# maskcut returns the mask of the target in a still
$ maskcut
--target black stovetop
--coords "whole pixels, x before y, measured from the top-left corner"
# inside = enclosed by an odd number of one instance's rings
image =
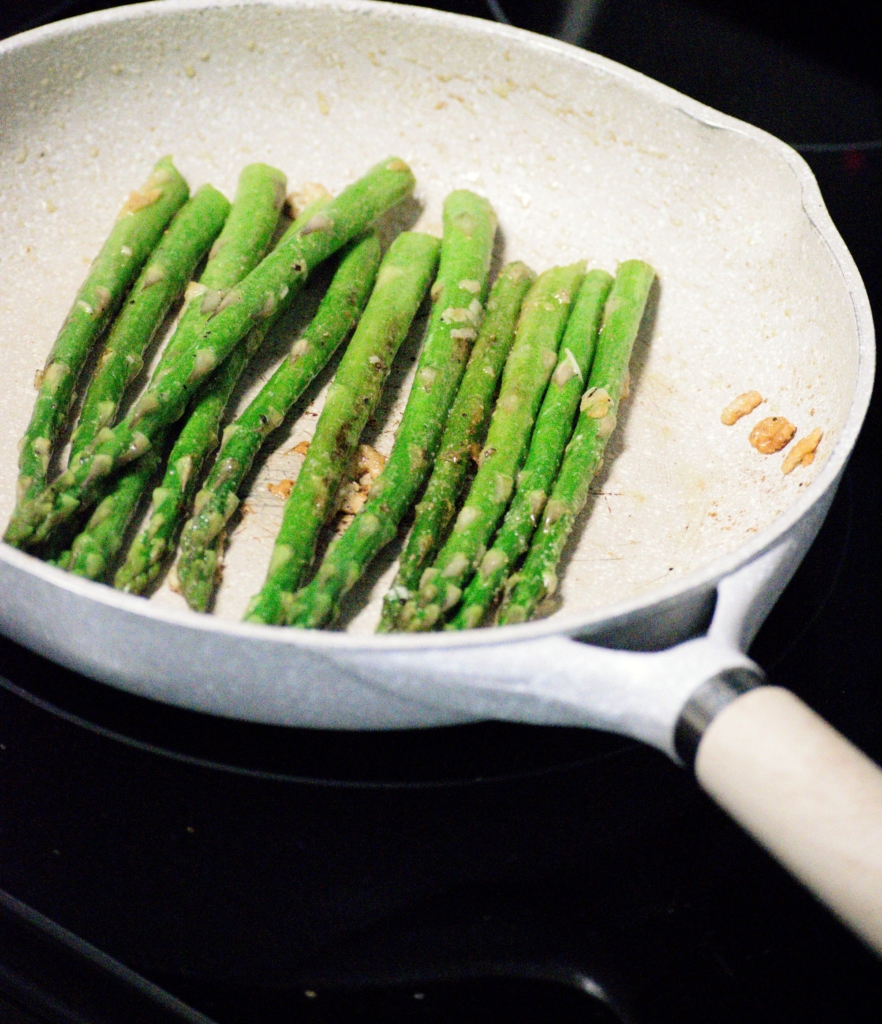
[[[324,1021],[519,1022],[763,1022],[878,1021],[882,1012],[882,966],[701,794],[687,776],[652,751],[583,732],[490,724],[394,738],[314,736],[214,721],[150,704],[80,679],[0,639],[0,763],[5,789],[0,818],[0,982],[0,1021],[215,1021],[224,1024]],[[598,757],[622,768],[629,785],[651,788],[651,813],[589,850],[563,839],[557,855],[538,850],[518,872],[492,868],[398,901],[389,912],[363,917],[355,927],[316,929],[315,949],[299,951],[284,972],[260,984],[136,964],[137,974],[100,951],[102,899],[115,899],[109,867],[107,892],[90,893],[87,934],[71,935],[58,926],[77,899],[77,876],[63,863],[67,849],[88,849],[109,808],[151,799],[166,783],[169,758],[157,748],[173,751],[177,770],[201,795],[199,830],[221,822],[233,810],[212,804],[211,761],[281,779],[323,780],[330,801],[338,784],[358,786],[367,763],[371,782],[438,790],[476,778],[498,780],[514,800],[546,799],[530,780],[552,777],[566,803],[592,780]],[[875,311],[882,311],[882,145],[882,115],[876,90],[826,63],[718,17],[720,3],[692,7],[669,0],[606,0],[594,23],[589,46],[800,146],[817,176],[830,211],[862,273]],[[879,449],[882,408],[877,395],[822,533],[750,651],[774,681],[793,689],[875,759],[882,762],[882,688],[877,683],[882,617]],[[7,33],[37,18],[109,5],[44,3],[5,8],[0,24]],[[502,2],[515,24],[550,31],[549,6]],[[477,1],[432,5],[482,15],[486,8]],[[595,997],[603,989],[621,1014]],[[133,848],[150,837],[131,834]],[[465,823],[461,843],[473,839]]]

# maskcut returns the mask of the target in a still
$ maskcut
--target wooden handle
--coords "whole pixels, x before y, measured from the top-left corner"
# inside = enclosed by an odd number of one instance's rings
[[[735,699],[713,719],[700,741],[695,762],[696,776],[706,792],[831,909],[849,927],[882,956],[882,770],[789,691],[764,685]]]

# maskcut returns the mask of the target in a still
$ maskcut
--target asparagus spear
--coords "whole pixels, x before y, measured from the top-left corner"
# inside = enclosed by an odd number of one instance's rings
[[[285,507],[284,514],[263,588],[250,604],[245,620],[269,624],[283,624],[294,591],[313,558],[318,535],[368,419],[376,407],[392,363],[437,269],[440,242],[431,236],[408,231],[400,235],[391,246],[379,270],[376,286],[331,385],[305,460]]]
[[[279,394],[272,384],[281,376],[293,379],[301,385],[291,404],[351,328],[371,286],[379,259],[379,243],[370,236],[352,243],[304,339],[236,423],[226,429],[224,443],[205,488],[196,496],[197,509],[184,531],[178,575],[187,602],[197,610],[207,610],[215,586],[224,519],[216,526],[212,507],[218,503],[228,518],[239,504],[234,491],[248,471],[253,453],[270,431],[280,424],[286,410],[276,411],[266,400],[266,393]],[[185,508],[189,506],[201,464],[218,442],[218,425],[234,386],[252,353],[256,352],[269,328],[269,323],[252,329],[243,346],[234,350],[217,375],[208,381],[194,401],[192,412],[171,454],[166,474],[156,493],[147,526],[136,539],[115,579],[116,587],[141,594],[158,575],[164,558],[171,550]],[[243,418],[253,425],[251,457],[244,465],[238,459]],[[315,207],[310,207],[303,216],[310,217]],[[329,299],[333,307],[333,316],[328,311]]]
[[[297,232],[280,243],[242,282],[227,292],[193,346],[154,375],[148,389],[118,426],[100,431],[94,445],[79,455],[61,476],[15,512],[4,537],[13,546],[30,547],[47,539],[55,528],[82,506],[94,501],[98,482],[119,466],[144,454],[158,430],[181,417],[192,394],[257,322],[269,318],[301,288],[308,273],[410,192],[415,181],[409,167],[398,158],[388,158],[346,189]]]
[[[400,627],[408,632],[431,629],[441,616],[460,600],[463,585],[483,556],[492,533],[508,505],[516,476],[526,454],[535,418],[557,360],[557,353],[575,294],[584,274],[584,262],[554,269],[540,275],[525,299],[515,341],[506,363],[498,401],[493,412],[479,468],[451,534],[432,565],[421,577],[418,594],[402,608]]]
[[[38,393],[31,419],[24,436],[19,457],[18,501],[19,507],[36,495],[45,485],[49,461],[71,403],[77,378],[95,342],[112,319],[126,292],[157,243],[170,219],[188,198],[188,185],[174,167],[170,158],[164,158],[156,164],[144,185],[129,196],[111,232],[94,262],[55,341],[44,368],[38,376]]]
[[[493,542],[464,593],[461,606],[447,628],[457,629],[477,627],[501,588],[507,572],[528,547],[563,458],[564,449],[572,433],[577,409],[594,354],[598,330],[604,306],[613,278],[601,269],[587,274],[581,285],[569,319],[561,346],[562,355],[553,374],[537,419],[524,468],[518,475],[515,497]]]
[[[228,292],[245,278],[261,261],[269,250],[285,198],[286,178],[281,171],[262,163],[246,165],[240,174],[235,197],[222,231],[212,246],[207,263],[197,284],[191,284],[187,290],[188,301],[172,337],[162,354],[154,373],[154,381],[166,373],[171,365],[193,350],[194,346]]]
[[[282,172],[263,164],[253,164],[244,168],[240,176],[235,199],[219,235],[212,246],[207,264],[198,285],[192,285],[187,289],[193,300],[187,305],[171,340],[161,358],[159,370],[192,344],[193,337],[207,322],[211,310],[210,291],[214,296],[214,305],[218,303],[224,292],[235,284],[260,261],[270,243],[284,198],[286,180]],[[104,478],[99,496],[111,494],[117,482]],[[133,485],[130,480],[140,478],[136,475],[124,474],[119,486],[130,492]],[[70,551],[56,562],[64,568],[70,561]],[[104,531],[100,536],[115,539],[112,532]],[[173,533],[176,526],[172,521],[167,528]],[[94,533],[93,546],[100,534]],[[255,334],[260,334],[261,328],[255,328]],[[192,432],[188,437],[195,444]],[[146,486],[149,475],[143,478]],[[169,495],[175,490],[170,486]]]
[[[339,604],[382,547],[395,537],[399,525],[418,492],[437,453],[447,414],[461,380],[482,313],[496,222],[495,214],[487,201],[467,191],[452,192],[444,202],[442,245],[438,278],[432,288],[434,304],[425,342],[410,395],[387,463],[374,483],[367,502],[341,537],[329,549],[314,580],[295,595],[289,614],[288,624],[315,628],[329,621],[339,611]]]
[[[147,524],[134,540],[114,580],[115,587],[134,593],[143,593],[160,574],[165,556],[172,551],[185,509],[190,505],[203,462],[217,445],[219,424],[238,379],[252,356],[261,346],[276,318],[269,318],[251,330],[243,343],[230,354],[217,373],[206,381],[192,401],[186,422],[170,454],[162,482],[153,495],[153,502]],[[325,201],[311,205],[289,230],[302,226]]]
[[[193,399],[189,415],[171,451],[161,483],[153,492],[148,523],[133,541],[123,564],[116,573],[113,586],[132,593],[143,593],[158,576],[164,559],[173,546],[183,511],[190,503],[203,461],[217,445],[219,424],[236,383],[251,357],[260,347],[271,325],[267,322],[252,329],[245,341],[232,352],[216,375],[209,379]],[[120,477],[121,483],[149,457],[150,453],[137,461]]]
[[[178,325],[161,359],[155,375],[163,371],[170,361],[170,356],[192,347],[193,340],[206,325],[211,314],[227,290],[234,285],[262,259],[270,242],[284,200],[286,179],[282,172],[260,163],[245,167],[240,176],[235,200],[220,234],[212,246],[207,263],[198,285],[189,287],[197,293],[186,306]],[[108,493],[108,487],[96,487],[94,500],[98,501]]]
[[[85,396],[78,425],[72,437],[71,459],[91,444],[100,429],[112,424],[125,391],[143,366],[143,354],[174,300],[182,293],[200,259],[204,256],[222,228],[231,207],[225,197],[210,185],[205,185],[178,211],[138,278],[110,331],[96,371]]]
[[[237,491],[265,440],[283,421],[286,414],[355,325],[374,283],[380,259],[380,248],[378,238],[372,233],[350,244],[311,324],[269,381],[237,420],[226,429],[221,450],[207,481],[196,497],[194,513],[182,532],[178,574],[183,593],[191,608],[201,611],[208,609],[217,583],[225,526],[239,504]]]
[[[58,564],[75,574],[95,580],[104,580],[110,565],[122,546],[127,531],[151,478],[159,467],[164,440],[160,438],[145,456],[127,467],[114,482],[114,486],[97,506],[85,528],[75,539],[69,552],[60,558]]]
[[[416,591],[421,576],[447,535],[469,468],[473,448],[483,443],[499,378],[514,337],[518,316],[524,297],[535,276],[525,264],[516,262],[504,267],[494,285],[487,303],[487,312],[449,416],[435,465],[422,498],[416,507],[415,521],[400,559],[397,575],[384,600],[382,616],[378,631],[387,632],[394,629],[403,603]]]
[[[546,506],[542,524],[535,536],[523,567],[510,581],[513,585],[499,611],[498,623],[507,624],[526,622],[543,599],[552,595],[557,587],[556,567],[575,521],[585,504],[591,479],[600,467],[606,443],[614,428],[631,353],[655,274],[651,266],[633,259],[620,265],[604,313],[596,354],[587,389],[581,401],[580,412],[573,438],[568,445],[559,476]]]
[[[285,174],[265,164],[250,164],[240,174],[234,204],[229,210],[221,231],[213,245],[199,284],[187,286],[188,301],[181,315],[176,329],[164,351],[155,374],[161,373],[171,357],[192,346],[195,338],[208,322],[209,316],[227,290],[240,282],[245,274],[260,262],[266,252],[279,219],[279,212],[285,200]],[[112,492],[115,482],[106,478],[101,482],[95,502]],[[64,568],[66,556],[61,556],[55,563]],[[56,536],[52,545],[57,548],[61,539]]]

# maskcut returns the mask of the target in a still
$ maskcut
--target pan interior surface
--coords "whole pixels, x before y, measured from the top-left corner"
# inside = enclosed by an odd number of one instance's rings
[[[858,375],[859,341],[855,311],[841,267],[803,206],[803,182],[785,146],[599,58],[534,37],[459,18],[382,4],[335,3],[181,4],[170,0],[51,27],[0,48],[5,117],[0,146],[0,239],[4,284],[0,302],[0,338],[5,386],[0,393],[0,519],[6,522],[14,503],[17,445],[32,409],[34,381],[83,276],[125,196],[157,158],[170,153],[193,189],[207,180],[231,196],[241,167],[259,159],[285,170],[291,188],[317,181],[335,192],[390,153],[406,158],[418,178],[416,197],[396,213],[396,224],[440,234],[441,202],[453,188],[470,188],[489,197],[500,217],[499,260],[523,259],[537,270],[580,259],[612,271],[624,259],[641,258],[656,267],[660,280],[633,357],[631,391],[567,562],[558,615],[584,615],[653,592],[750,543],[792,505],[822,470],[849,415]],[[296,475],[300,459],[293,447],[311,436],[329,377],[325,373],[278,436],[272,454],[259,466],[231,540],[215,614],[237,620],[263,578],[284,502],[273,487]],[[782,454],[762,456],[748,443],[748,431],[762,416],[783,415],[797,426],[797,439],[818,426],[824,434],[814,464],[783,474]],[[390,449],[420,339],[417,329],[405,345],[391,380],[392,393],[369,440],[383,453]],[[350,605],[346,626],[353,632],[372,632],[393,566],[391,552]],[[238,395],[245,404],[290,344],[294,314]],[[720,424],[722,407],[748,389],[761,392],[763,405],[732,427]],[[186,607],[167,581],[151,600],[172,610]]]

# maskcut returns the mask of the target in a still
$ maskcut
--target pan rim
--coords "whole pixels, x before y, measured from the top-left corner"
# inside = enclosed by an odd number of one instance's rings
[[[825,464],[803,493],[752,539],[683,576],[640,595],[584,613],[572,613],[512,626],[485,627],[468,631],[418,634],[355,635],[331,630],[285,629],[217,618],[186,610],[173,610],[60,570],[0,541],[0,560],[73,595],[127,613],[183,629],[308,648],[353,652],[413,651],[492,646],[562,635],[574,636],[659,605],[684,594],[714,587],[723,578],[777,545],[839,481],[865,418],[872,392],[875,362],[874,329],[868,296],[857,268],[825,207],[818,184],[808,164],[794,149],[768,132],[718,111],[619,63],[581,48],[522,29],[459,14],[377,0],[152,0],[90,13],[42,26],[0,41],[0,59],[11,53],[107,24],[174,15],[179,12],[249,7],[324,9],[355,12],[380,19],[458,25],[471,32],[511,40],[596,69],[707,126],[745,136],[783,159],[797,179],[804,213],[826,247],[849,293],[857,334],[857,370],[849,413]]]

